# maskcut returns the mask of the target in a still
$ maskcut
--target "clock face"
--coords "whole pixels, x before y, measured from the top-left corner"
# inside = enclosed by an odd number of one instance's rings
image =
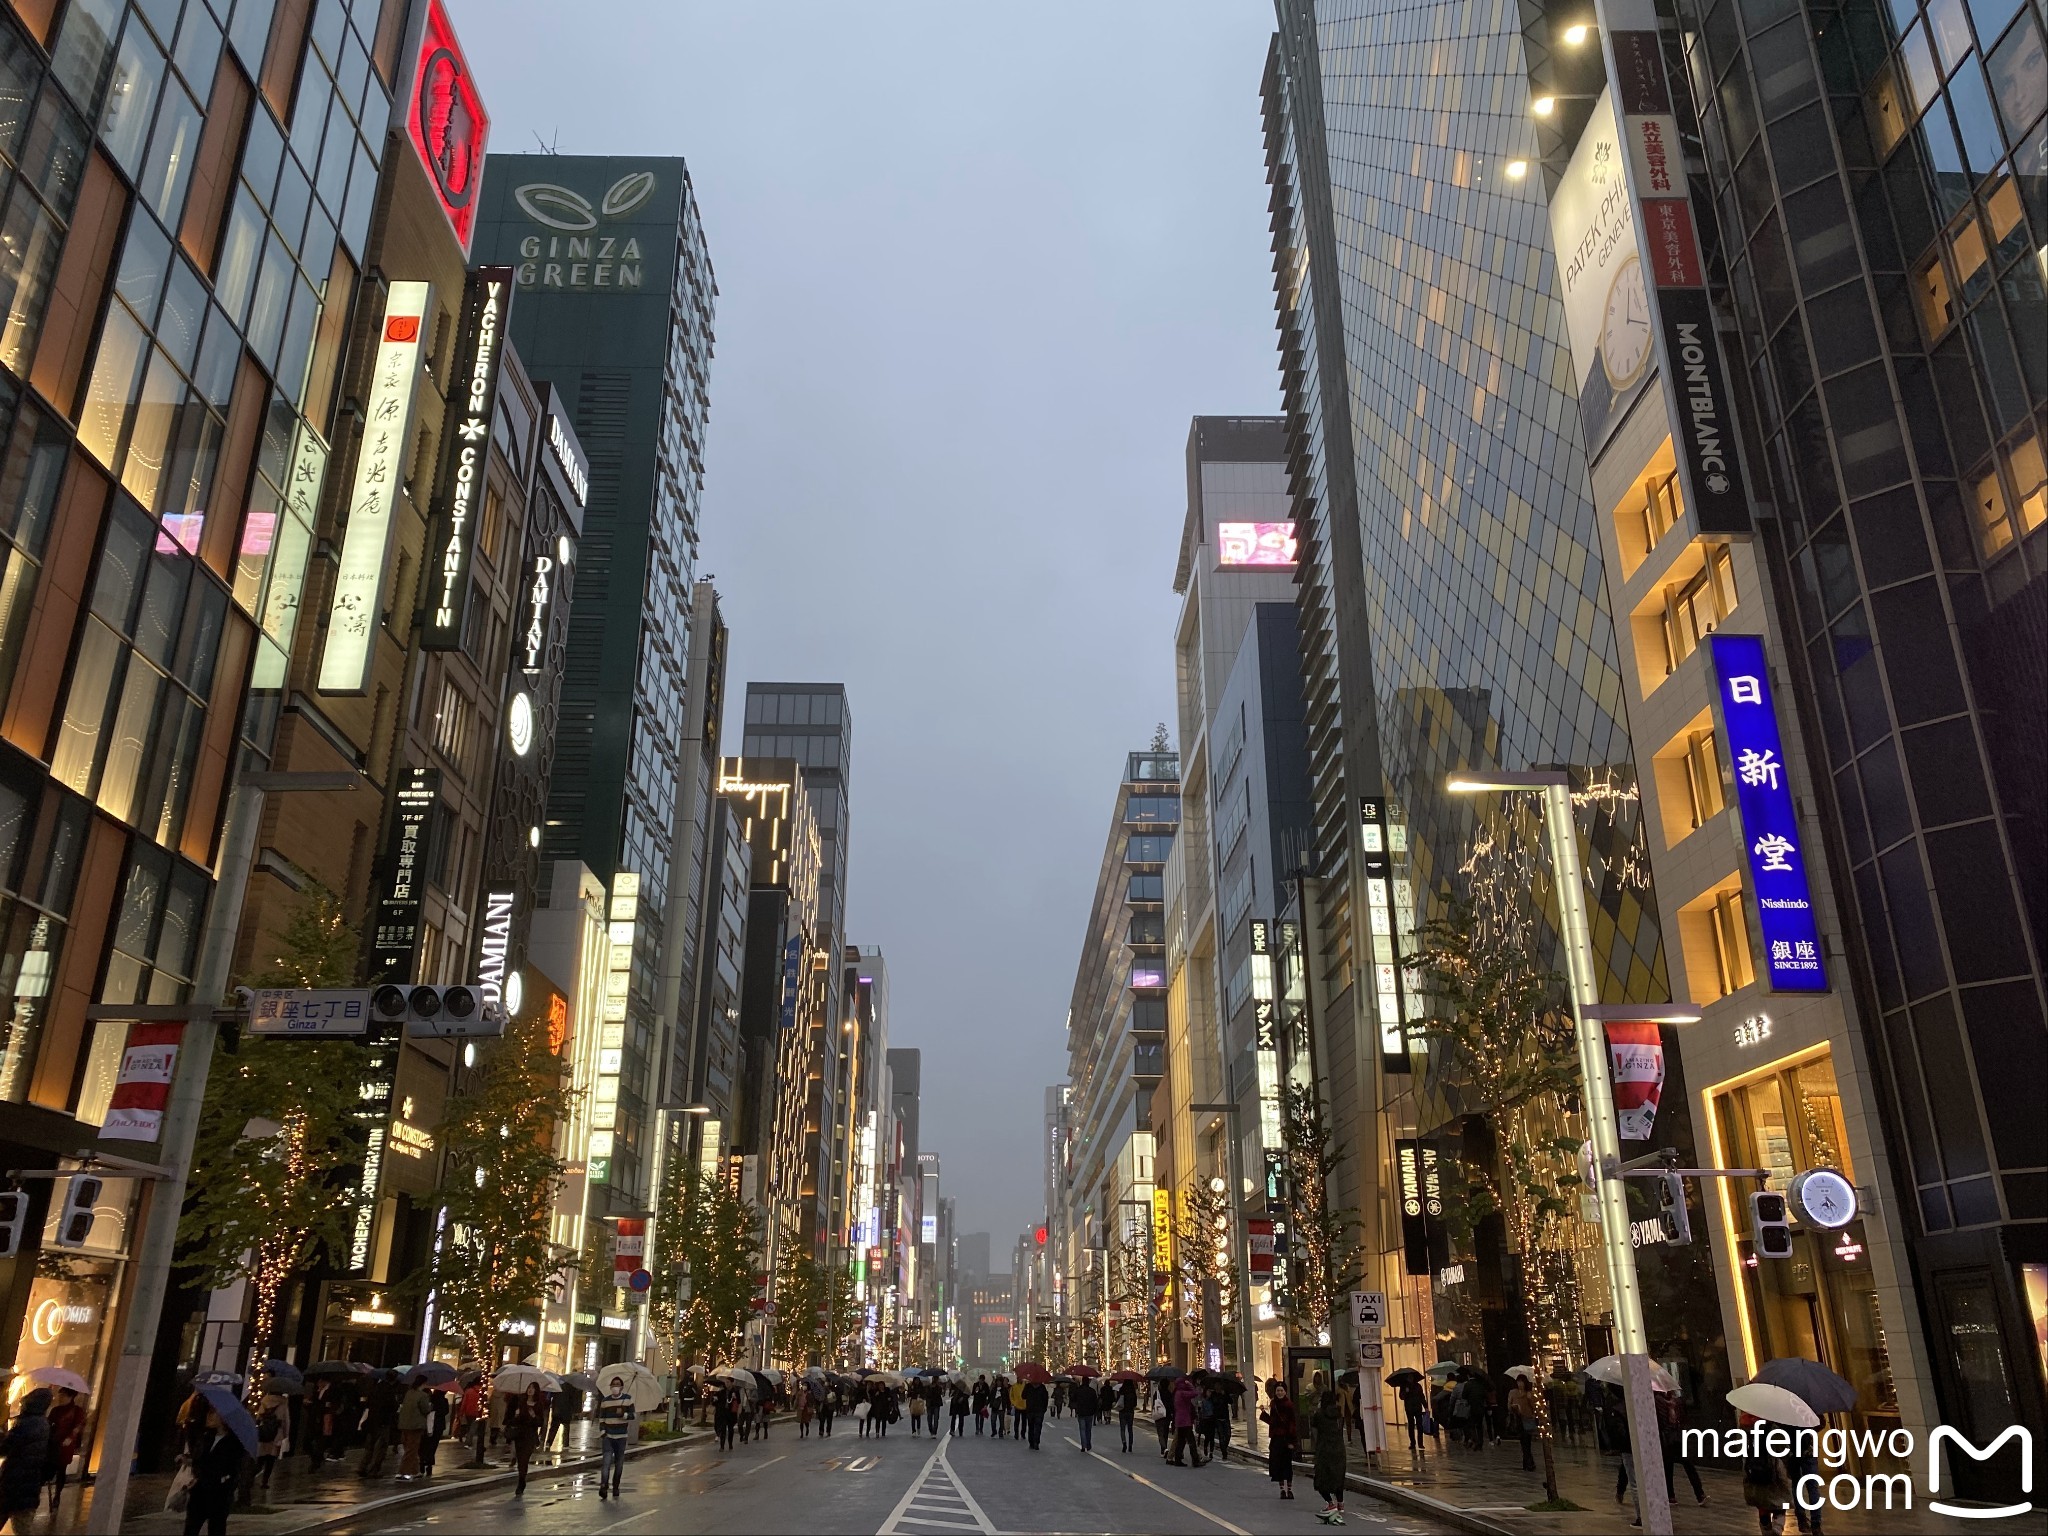
[[[1829,1169],[1814,1169],[1801,1174],[1793,1182],[1790,1192],[1793,1203],[1804,1219],[1819,1227],[1837,1229],[1847,1225],[1856,1215],[1857,1199],[1853,1185],[1840,1173]]]
[[[1651,356],[1652,336],[1648,302],[1640,258],[1633,256],[1613,276],[1603,310],[1600,346],[1601,357],[1611,385],[1617,393],[1632,385],[1644,370]]]

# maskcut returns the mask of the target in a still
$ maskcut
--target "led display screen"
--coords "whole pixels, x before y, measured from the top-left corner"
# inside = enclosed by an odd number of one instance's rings
[[[1220,522],[1217,526],[1218,562],[1221,567],[1290,567],[1297,563],[1297,545],[1294,522],[1290,521],[1272,522]]]

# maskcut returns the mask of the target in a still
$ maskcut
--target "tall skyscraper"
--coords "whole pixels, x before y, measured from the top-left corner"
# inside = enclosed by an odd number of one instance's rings
[[[743,751],[750,756],[788,758],[801,765],[807,796],[817,821],[821,854],[814,953],[807,960],[817,970],[822,996],[810,1048],[813,1073],[807,1090],[805,1168],[802,1193],[802,1227],[821,1254],[835,1239],[835,1222],[843,1222],[847,1160],[843,1154],[851,1134],[851,1106],[844,1091],[849,1033],[845,1028],[844,965],[834,963],[845,943],[845,899],[850,831],[849,790],[852,722],[843,684],[749,683],[743,731]]]
[[[632,965],[619,1024],[620,1071],[612,1154],[592,1176],[619,1209],[638,1209],[649,1198],[656,1102],[677,1019],[663,1013],[662,948],[672,881],[673,832],[686,721],[688,619],[696,556],[715,286],[686,166],[679,158],[491,156],[477,201],[475,255],[514,268],[517,286],[511,331],[533,375],[558,391],[586,452],[589,490],[578,578],[585,601],[574,610],[561,696],[561,740],[541,845],[545,856],[580,860],[618,897],[632,887]]]

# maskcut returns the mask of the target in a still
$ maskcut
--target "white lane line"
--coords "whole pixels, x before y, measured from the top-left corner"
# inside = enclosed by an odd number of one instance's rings
[[[939,1462],[945,1450],[942,1443],[932,1454],[925,1465],[911,1483],[899,1502],[879,1528],[877,1536],[891,1536],[899,1530],[899,1523],[911,1506],[921,1489],[925,1480]]]
[[[785,1453],[755,1465],[738,1475],[743,1477],[752,1475],[757,1472],[782,1460],[787,1459],[787,1453]]]
[[[1236,1536],[1252,1536],[1250,1533],[1143,1476],[1124,1467],[1107,1456],[1090,1450],[1086,1453],[1116,1471],[1147,1487]],[[1067,1443],[1079,1449],[1079,1441],[1069,1438]]]

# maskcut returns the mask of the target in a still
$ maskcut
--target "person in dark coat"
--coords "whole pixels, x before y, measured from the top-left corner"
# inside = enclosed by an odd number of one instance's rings
[[[736,1392],[728,1387],[716,1393],[713,1408],[713,1425],[717,1444],[720,1450],[728,1452],[735,1448],[738,1418],[735,1403]]]
[[[208,1536],[225,1536],[235,1490],[246,1452],[237,1436],[227,1429],[217,1411],[207,1408],[199,1448],[191,1463],[195,1481],[190,1490],[184,1522],[184,1536],[198,1536],[203,1526]]]
[[[52,1443],[48,1414],[53,1394],[46,1388],[36,1388],[23,1396],[15,1420],[0,1440],[0,1528],[13,1521],[24,1532],[40,1505],[41,1491],[48,1469]]]
[[[1100,1406],[1099,1396],[1092,1383],[1082,1379],[1076,1383],[1070,1394],[1070,1401],[1074,1411],[1079,1438],[1080,1449],[1085,1453],[1092,1452],[1092,1433],[1095,1418]]]
[[[1213,1444],[1212,1454],[1219,1456],[1227,1462],[1233,1433],[1231,1392],[1228,1383],[1218,1380],[1211,1388],[1208,1395],[1210,1411],[1204,1430]]]
[[[53,1486],[50,1502],[51,1511],[56,1510],[67,1480],[70,1464],[79,1454],[83,1441],[87,1418],[86,1410],[79,1402],[77,1393],[67,1388],[59,1388],[48,1416],[51,1436],[49,1472]]]
[[[513,1453],[517,1472],[515,1497],[523,1496],[526,1488],[530,1463],[549,1418],[547,1396],[536,1381],[513,1402],[505,1420],[505,1435]]]
[[[1035,1451],[1040,1448],[1041,1433],[1051,1394],[1043,1383],[1032,1381],[1023,1388],[1024,1410],[1024,1424],[1030,1448]]]
[[[1342,1524],[1347,1458],[1345,1427],[1348,1418],[1339,1393],[1325,1389],[1312,1415],[1313,1481],[1315,1489],[1326,1501],[1319,1516],[1326,1524]]]
[[[1269,1379],[1266,1385],[1268,1405],[1258,1416],[1269,1428],[1269,1478],[1280,1486],[1280,1499],[1290,1500],[1295,1497],[1292,1489],[1294,1460],[1298,1449],[1299,1424],[1297,1411],[1284,1384],[1277,1379]]]
[[[1430,1416],[1423,1385],[1420,1380],[1406,1380],[1398,1390],[1407,1432],[1408,1447],[1412,1453],[1422,1454],[1424,1437],[1423,1421]]]
[[[1760,1536],[1777,1536],[1782,1529],[1785,1510],[1793,1504],[1793,1479],[1788,1459],[1768,1455],[1763,1449],[1766,1438],[1774,1426],[1744,1412],[1738,1414],[1738,1425],[1745,1430],[1757,1430],[1748,1438],[1752,1453],[1745,1458],[1742,1476],[1743,1500],[1757,1512]]]
[[[1134,1449],[1134,1421],[1138,1404],[1138,1393],[1137,1382],[1126,1381],[1121,1384],[1116,1400],[1121,1452],[1128,1454]]]

